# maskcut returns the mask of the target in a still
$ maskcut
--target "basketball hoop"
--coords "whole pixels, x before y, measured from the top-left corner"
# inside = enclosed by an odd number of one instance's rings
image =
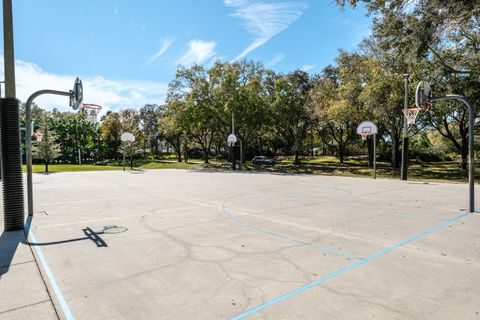
[[[404,114],[408,125],[413,124],[415,124],[416,120],[417,117],[421,110],[422,111],[428,111],[430,108],[431,104],[428,102],[423,102],[423,103],[418,106],[420,107],[409,108],[401,110]]]
[[[97,117],[100,112],[102,108],[100,105],[87,103],[81,103],[79,108],[81,112],[82,112],[86,114],[86,118],[90,123],[95,124],[97,121]]]
[[[404,114],[408,125],[413,124],[415,124],[417,116],[422,109],[420,108],[410,108],[406,109],[401,110]]]
[[[366,141],[369,135],[373,135],[373,139],[369,141],[373,141],[373,178],[376,179],[376,136],[378,133],[378,128],[376,124],[371,121],[366,120],[362,122],[357,126],[356,133],[360,135],[363,141]]]
[[[229,147],[234,146],[237,140],[237,139],[236,135],[232,133],[232,134],[229,135],[227,139],[227,143]]]
[[[374,123],[370,121],[364,121],[358,125],[356,130],[357,134],[359,134],[364,141],[366,140],[369,135],[373,135],[378,133],[378,129],[375,123]]]

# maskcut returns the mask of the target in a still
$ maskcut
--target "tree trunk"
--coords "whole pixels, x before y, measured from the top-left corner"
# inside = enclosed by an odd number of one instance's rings
[[[203,148],[204,156],[204,163],[207,163],[205,164],[209,163],[209,153],[207,149],[205,148]]]
[[[341,145],[339,145],[339,153],[340,163],[343,164],[344,164],[344,160],[345,152],[343,144]]]
[[[295,156],[294,165],[300,165],[299,153],[298,150],[295,150]]]
[[[178,162],[182,162],[182,159],[181,150],[177,150],[176,148],[175,152],[176,150],[177,158]]]
[[[391,167],[393,168],[397,168],[398,166],[398,155],[399,139],[395,136],[397,135],[392,135],[392,150]]]
[[[48,157],[45,161],[45,171],[47,175],[49,173],[48,169],[49,163]]]

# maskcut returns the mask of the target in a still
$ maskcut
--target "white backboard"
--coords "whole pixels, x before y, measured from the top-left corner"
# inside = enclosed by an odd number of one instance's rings
[[[133,134],[128,132],[126,132],[121,135],[121,140],[124,142],[134,142],[135,140],[135,138]]]
[[[420,81],[417,86],[415,96],[415,104],[419,109],[426,101],[427,103],[430,97],[431,89],[431,88],[428,82],[424,81]]]
[[[356,132],[357,134],[368,133],[368,135],[371,135],[379,133],[378,132],[378,130],[377,125],[370,121],[362,121],[357,127]]]
[[[229,143],[232,143],[233,144],[237,142],[237,138],[235,134],[233,134],[233,133],[229,135],[227,139],[228,144]]]

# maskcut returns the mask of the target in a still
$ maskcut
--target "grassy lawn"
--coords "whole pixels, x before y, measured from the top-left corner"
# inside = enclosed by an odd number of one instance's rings
[[[64,172],[87,171],[91,171],[112,170],[121,170],[121,167],[113,166],[106,166],[90,165],[62,164],[49,164],[49,172]],[[45,172],[45,165],[35,164],[31,167],[33,172]],[[23,172],[26,172],[26,167],[24,164],[22,167]]]
[[[252,165],[250,161],[245,162],[244,167],[244,171],[265,172],[271,172],[289,174],[319,174],[330,175],[359,176],[368,177],[372,176],[372,169],[368,167],[367,159],[358,158],[350,158],[346,159],[344,164],[340,164],[339,160],[334,157],[319,157],[317,158],[308,158],[302,159],[302,165],[298,166],[293,165],[293,159],[284,159],[277,161],[277,164],[273,166],[257,165]],[[461,170],[458,162],[425,162],[411,161],[409,165],[408,180],[431,181],[462,182],[468,181],[468,172]],[[201,159],[189,159],[189,163],[179,162],[173,159],[168,160],[146,161],[134,161],[134,169],[140,170],[145,169],[197,169],[206,168],[220,170],[230,170],[230,165],[221,160],[211,160],[209,164],[204,164]],[[99,171],[102,170],[123,170],[123,163],[120,161],[110,161],[101,165],[85,164],[86,165],[66,164],[55,164],[49,165],[49,172]],[[399,169],[393,169],[388,162],[379,161],[377,164],[377,178],[398,178],[400,174]],[[33,172],[44,172],[44,165],[33,165]],[[476,180],[480,182],[480,163],[476,163]],[[127,169],[129,169],[129,164],[127,161]],[[25,165],[22,170],[25,172]]]
[[[372,169],[368,167],[367,159],[363,158],[347,158],[342,165],[337,157],[319,157],[317,158],[308,158],[302,159],[300,167],[293,165],[293,159],[284,159],[277,161],[277,165],[273,166],[255,166],[248,163],[246,166],[247,170],[252,170],[270,172],[281,172],[287,174],[320,174],[333,175],[356,176],[362,176],[367,177],[372,176]],[[441,162],[421,162],[414,160],[409,161],[408,180],[431,181],[456,182],[468,182],[468,171],[461,170],[459,163],[455,161]],[[401,170],[392,168],[389,162],[381,161],[377,161],[377,178],[399,178]],[[475,177],[476,181],[480,181],[480,160],[476,164]]]

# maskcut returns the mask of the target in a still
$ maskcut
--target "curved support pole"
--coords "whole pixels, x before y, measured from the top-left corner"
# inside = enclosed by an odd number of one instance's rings
[[[239,144],[240,150],[240,161],[239,168],[240,166],[240,171],[243,171],[243,147],[242,140],[238,137],[236,138],[238,139],[240,146]]]
[[[73,91],[66,92],[62,91],[50,90],[41,90],[34,93],[27,99],[26,106],[26,155],[27,177],[27,196],[28,212],[28,216],[33,216],[33,192],[32,169],[32,144],[31,140],[33,132],[32,131],[32,122],[31,105],[34,99],[39,96],[45,94],[49,94],[65,96],[71,96]]]
[[[461,95],[451,94],[445,96],[439,97],[435,97],[429,100],[432,102],[436,101],[449,100],[455,100],[463,102],[467,106],[469,113],[469,131],[468,135],[469,137],[469,212],[475,212],[474,199],[474,145],[474,121],[475,117],[473,107],[469,102],[467,98]]]

